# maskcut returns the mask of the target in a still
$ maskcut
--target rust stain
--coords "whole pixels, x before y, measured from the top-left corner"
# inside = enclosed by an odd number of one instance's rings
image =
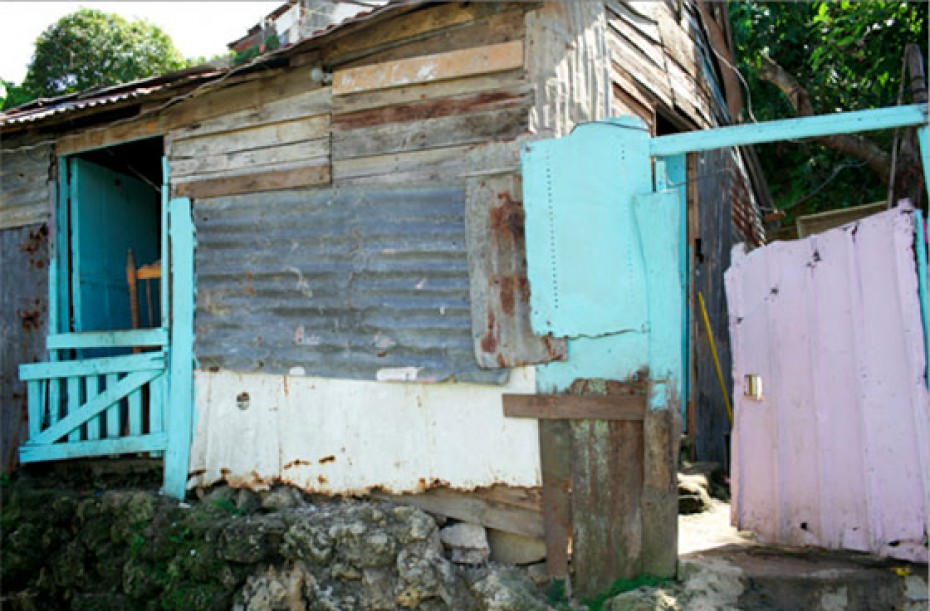
[[[35,309],[27,310],[17,309],[17,315],[20,319],[22,328],[28,331],[31,330],[39,330],[42,325],[43,315],[42,308],[38,305],[40,300],[35,300],[35,302],[38,307]]]
[[[498,276],[495,281],[499,285],[500,299],[501,306],[504,313],[511,316],[514,315],[516,305],[518,298],[521,303],[529,303],[529,284],[528,279],[524,276],[512,276]]]
[[[494,353],[497,348],[497,341],[495,335],[495,325],[496,321],[494,313],[490,308],[487,313],[488,324],[487,325],[487,330],[483,336],[480,343],[482,350],[487,353]]]
[[[296,459],[287,463],[283,467],[284,470],[301,466],[309,466],[312,464],[311,461],[302,459]]]
[[[19,245],[19,251],[26,253],[30,265],[39,269],[44,268],[47,263],[45,259],[45,246],[47,242],[48,230],[47,224],[43,224],[38,228],[29,232],[25,242]]]
[[[330,455],[319,459],[318,463],[323,464],[327,464],[325,463],[335,462],[336,459],[334,455]]]
[[[289,387],[288,376],[286,375],[284,376],[283,377],[283,390],[285,397],[289,396]]]
[[[198,477],[205,474],[206,473],[206,469],[198,469],[188,473],[188,478],[197,477]]]
[[[328,480],[324,475],[320,475],[316,478],[319,484],[324,486],[328,484]]]
[[[490,226],[493,234],[511,239],[515,242],[524,239],[525,212],[521,203],[513,198],[509,192],[505,191],[497,194],[500,205],[492,208],[490,212]]]
[[[389,123],[410,122],[456,115],[479,110],[486,105],[501,110],[522,105],[524,94],[503,91],[485,93],[456,99],[445,99],[414,104],[401,105],[334,116],[333,125],[343,129],[356,129]]]
[[[221,474],[224,478],[227,477],[231,474],[231,470],[228,468],[223,467],[223,468],[219,469]]]

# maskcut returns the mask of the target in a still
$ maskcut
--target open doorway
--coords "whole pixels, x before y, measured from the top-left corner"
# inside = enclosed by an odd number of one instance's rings
[[[69,332],[115,331],[161,326],[160,291],[160,262],[162,258],[162,229],[163,215],[161,199],[163,142],[159,137],[99,149],[71,156],[67,159],[68,185],[67,229],[68,253]],[[131,270],[146,267],[150,270],[137,284],[131,277]]]

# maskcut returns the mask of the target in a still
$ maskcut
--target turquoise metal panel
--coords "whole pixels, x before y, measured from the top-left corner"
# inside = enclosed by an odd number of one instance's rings
[[[672,189],[677,195],[679,202],[679,275],[682,294],[681,303],[682,312],[681,337],[681,419],[683,432],[687,432],[687,403],[690,396],[691,383],[690,374],[692,370],[690,363],[692,330],[688,297],[691,293],[689,263],[691,259],[689,255],[690,242],[688,237],[687,216],[688,197],[687,158],[685,153],[664,159],[666,167],[666,188]]]
[[[928,118],[926,104],[912,105],[774,121],[691,132],[659,137],[651,139],[649,154],[658,157],[665,157],[690,152],[803,138],[807,138],[913,126],[926,126]]]
[[[180,198],[169,202],[169,230],[171,273],[171,318],[170,322],[171,342],[166,422],[168,442],[164,458],[164,474],[163,491],[174,498],[183,499],[185,495],[192,437],[194,401],[193,387],[194,299],[194,257],[195,239],[190,199]]]
[[[630,193],[651,190],[651,174],[646,127],[641,120],[622,120],[581,125],[567,138],[529,143],[523,151],[525,225],[528,272],[531,289],[531,323],[536,334],[574,337],[633,331],[642,332],[647,325],[646,317],[644,265],[629,201]]]
[[[676,406],[680,398],[682,373],[683,309],[684,294],[682,289],[681,260],[681,198],[675,190],[668,190],[658,193],[634,196],[632,205],[644,258],[648,266],[646,293],[649,313],[648,358],[651,385],[650,406],[653,410]]]
[[[928,263],[926,233],[922,211],[915,209],[915,247],[917,262],[918,290],[924,334],[925,362],[925,381],[930,388],[930,291],[928,291]]]
[[[25,463],[76,458],[114,454],[123,454],[163,450],[166,444],[166,433],[152,433],[143,436],[111,439],[81,441],[41,446],[25,445],[20,448],[20,462]]]

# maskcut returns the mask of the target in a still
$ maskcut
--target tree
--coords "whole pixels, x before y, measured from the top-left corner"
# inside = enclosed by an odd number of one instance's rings
[[[185,67],[186,63],[168,35],[154,24],[143,20],[129,21],[117,15],[84,8],[61,18],[38,37],[33,58],[22,86],[34,96],[50,97],[101,86],[113,85],[169,72]]]
[[[905,45],[918,42],[925,58],[927,51],[927,4],[919,2],[731,2],[729,6],[740,70],[746,78],[755,119],[760,121],[896,105],[902,93],[901,79]],[[781,142],[758,148],[777,206],[799,214],[884,200],[891,176],[893,133],[878,133],[855,136],[841,136],[797,143]],[[910,92],[904,91],[902,103],[910,102]]]

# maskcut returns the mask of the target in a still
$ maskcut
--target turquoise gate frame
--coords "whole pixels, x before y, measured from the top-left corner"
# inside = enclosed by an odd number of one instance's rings
[[[687,153],[788,140],[917,126],[925,180],[930,188],[928,161],[928,114],[926,105],[917,104],[774,121],[654,137],[649,137],[647,125],[637,118],[625,117],[579,125],[572,134],[562,139],[531,142],[522,151],[526,216],[528,274],[531,282],[531,324],[535,333],[569,337],[569,359],[536,367],[538,393],[565,392],[576,378],[627,379],[646,367],[650,376],[650,407],[658,410],[675,403],[676,398],[687,396],[691,329],[687,300],[688,278],[686,192],[671,186],[685,184]],[[626,210],[626,227],[610,220],[573,225],[584,230],[581,248],[570,245],[568,233],[559,237],[560,224],[575,222],[571,215],[598,209],[598,203]],[[604,269],[606,260],[596,254],[613,252],[631,230],[630,239],[639,245],[641,266],[650,265],[650,270]],[[635,321],[625,319],[616,307],[626,297],[616,285],[623,283],[646,288],[633,306],[647,312]],[[677,242],[677,256],[646,243],[657,239],[664,243]],[[596,176],[582,187],[590,190],[581,198],[570,187],[579,187],[578,177]],[[608,183],[613,192],[603,198],[596,192]],[[686,419],[686,401],[679,401],[682,421]],[[677,288],[667,281],[677,274]],[[605,292],[614,299],[602,299]]]
[[[49,309],[50,333],[46,343],[50,361],[20,365],[20,377],[27,385],[28,407],[28,438],[18,452],[22,463],[144,452],[162,454],[164,467],[163,493],[181,500],[185,496],[193,423],[193,398],[194,229],[189,198],[169,199],[168,164],[162,159],[163,171],[160,248],[163,265],[160,292],[161,326],[150,329],[107,331],[69,332],[71,268],[81,263],[70,260],[69,237],[68,209],[69,203],[68,157],[60,157],[58,163],[58,197],[53,217],[49,272]],[[130,355],[82,358],[81,350],[147,346],[150,351]],[[143,402],[148,404],[149,431],[143,432]],[[120,415],[121,405],[125,407],[126,419]],[[64,358],[75,353],[77,358]]]

